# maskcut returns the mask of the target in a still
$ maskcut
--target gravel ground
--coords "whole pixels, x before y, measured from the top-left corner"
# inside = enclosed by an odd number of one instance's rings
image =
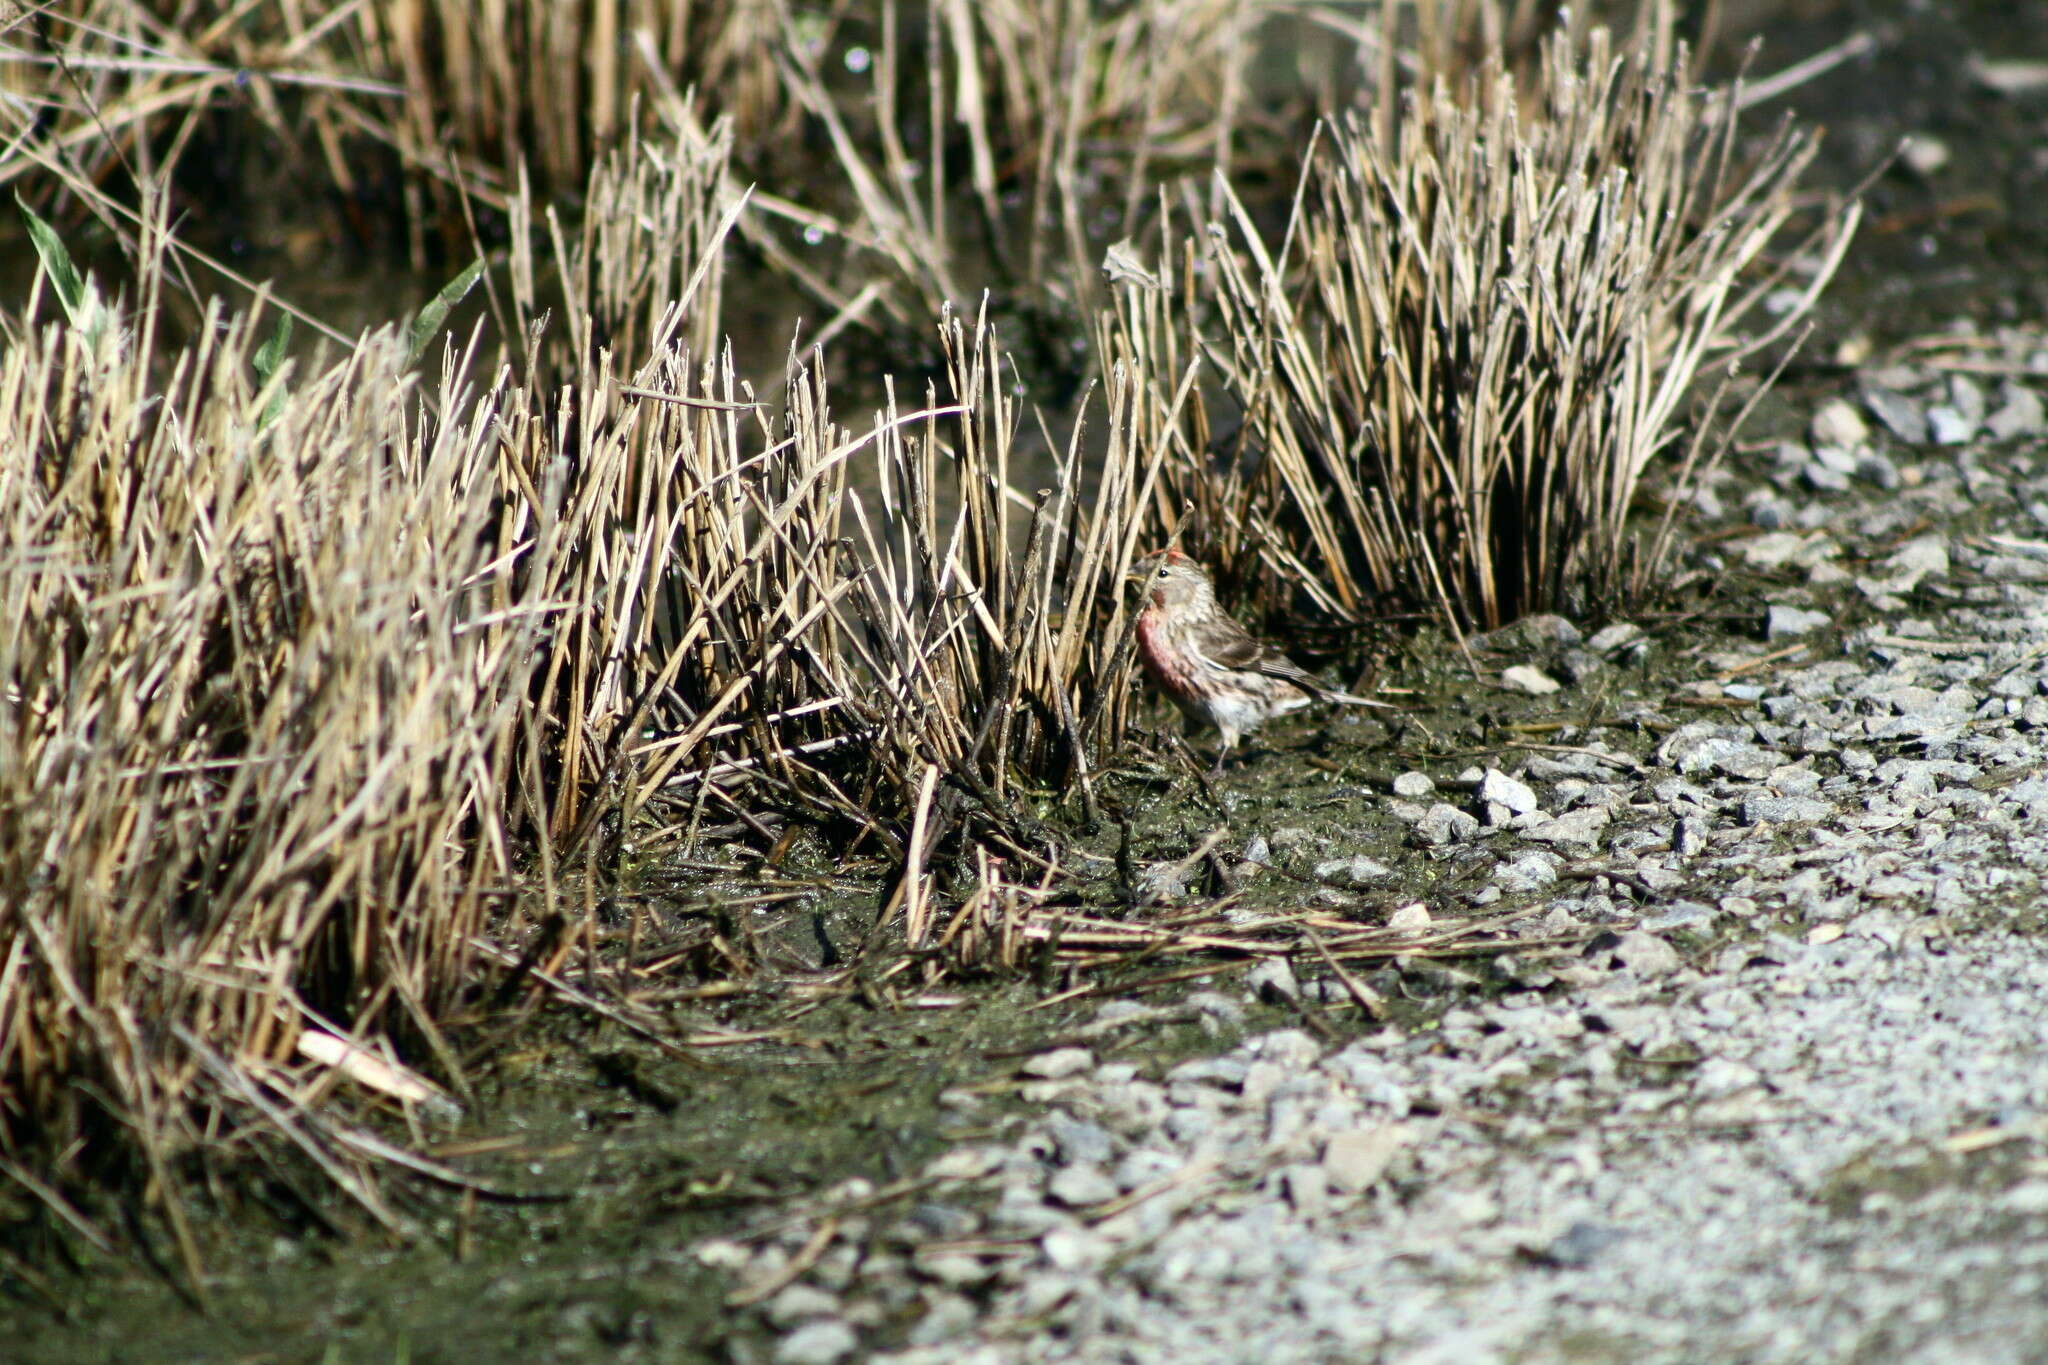
[[[1612,724],[1507,770],[1475,769],[1447,782],[1406,773],[1373,799],[1421,857],[1485,864],[1463,896],[1477,913],[1526,912],[1508,928],[1534,946],[1463,982],[1422,964],[1376,983],[1401,989],[1435,976],[1453,1004],[1423,1026],[1387,1027],[1343,1044],[1287,1029],[1160,1070],[1063,1047],[1021,1068],[1036,1117],[940,1159],[931,1198],[900,1221],[867,1220],[859,1182],[838,1192],[846,1212],[757,1242],[709,1242],[694,1254],[759,1287],[771,1345],[732,1352],[782,1362],[1240,1361],[2035,1360],[2048,1358],[2048,1068],[2040,1063],[2048,953],[2038,938],[2048,822],[2048,426],[2035,384],[2048,384],[2048,341],[2017,334],[1960,338],[1977,378],[1930,363],[1871,371],[1813,413],[1809,434],[1698,495],[1727,526],[1691,567],[1763,574],[1773,586],[1752,647],[1702,658],[1703,679],[1680,696],[1621,702],[1615,719],[1657,739],[1629,750]],[[1555,620],[1493,642],[1523,649],[1505,685],[1589,697],[1625,671],[1641,634],[1624,625],[1590,638]],[[1243,995],[1210,990],[1177,1006],[1228,1026],[1244,1017]],[[1332,983],[1297,981],[1276,963],[1250,989],[1342,1000]],[[1099,1020],[1103,1035],[1158,1015],[1156,1006],[1114,1000]],[[1286,841],[1273,829],[1246,847],[1247,870]],[[1327,876],[1345,850],[1294,849]]]

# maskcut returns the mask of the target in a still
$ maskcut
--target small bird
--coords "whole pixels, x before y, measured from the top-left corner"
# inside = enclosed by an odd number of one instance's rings
[[[1168,549],[1139,561],[1130,571],[1129,579],[1145,583],[1146,601],[1136,620],[1136,639],[1147,672],[1190,720],[1215,726],[1222,738],[1215,771],[1240,738],[1273,717],[1299,710],[1318,699],[1344,704],[1383,707],[1389,705],[1330,688],[1273,648],[1258,641],[1219,605],[1207,572],[1178,549]]]

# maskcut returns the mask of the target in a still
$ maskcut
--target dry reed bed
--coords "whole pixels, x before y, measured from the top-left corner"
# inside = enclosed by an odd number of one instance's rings
[[[890,403],[864,431],[838,425],[816,362],[792,376],[781,413],[770,413],[705,340],[716,317],[722,242],[735,220],[721,133],[626,148],[595,170],[589,196],[608,213],[557,239],[559,320],[542,315],[531,248],[519,245],[500,300],[524,349],[481,379],[474,344],[428,352],[423,374],[398,328],[366,335],[338,360],[278,365],[252,316],[211,311],[203,344],[159,364],[153,341],[169,258],[157,200],[131,301],[108,301],[54,267],[37,293],[62,292],[69,320],[11,321],[0,387],[0,485],[8,512],[0,559],[0,829],[0,1148],[16,1185],[97,1240],[77,1194],[139,1162],[199,1281],[184,1192],[208,1153],[295,1146],[388,1229],[408,1226],[360,1169],[377,1144],[315,1103],[341,1073],[405,1102],[443,1103],[390,1049],[466,1089],[448,1011],[477,994],[481,966],[590,942],[589,907],[565,904],[558,860],[575,855],[585,884],[654,824],[777,805],[894,848],[903,869],[890,917],[919,945],[935,912],[932,860],[985,845],[1043,861],[1052,845],[1024,797],[1066,783],[1118,739],[1119,576],[1136,551],[1139,466],[1115,411],[1100,472],[1085,476],[1078,443],[1042,492],[1010,485],[1011,444],[1022,420],[1000,345],[984,325],[943,319],[947,370],[913,410]],[[336,1061],[346,1037],[377,1056]]]
[[[848,326],[919,332],[942,306],[973,307],[985,273],[1075,305],[1090,303],[1091,213],[1114,205],[1135,214],[1155,184],[1188,166],[1227,163],[1249,133],[1278,156],[1313,116],[1306,98],[1281,111],[1252,101],[1250,70],[1274,32],[1322,31],[1340,50],[1316,75],[1326,105],[1348,86],[1342,4],[1327,0],[1146,0],[1116,7],[1062,0],[889,0],[818,8],[777,0],[489,0],[320,0],[281,6],[186,0],[57,0],[0,20],[0,138],[20,131],[36,152],[0,140],[0,184],[39,183],[52,160],[94,183],[196,173],[195,195],[218,198],[206,177],[222,146],[293,171],[292,193],[320,192],[326,221],[372,242],[402,231],[416,269],[424,268],[437,242],[458,252],[479,212],[513,216],[529,183],[551,201],[575,193],[606,151],[684,110],[702,121],[731,120],[747,179],[786,181],[824,159],[835,171],[793,197],[763,192],[745,230],[767,259]]]
[[[105,1237],[77,1197],[105,1178],[141,1174],[200,1282],[186,1194],[219,1153],[295,1150],[390,1230],[409,1224],[365,1171],[392,1151],[319,1103],[344,1075],[412,1113],[447,1101],[400,1060],[466,1093],[457,1011],[504,965],[503,990],[555,990],[670,1045],[659,1014],[571,987],[565,972],[594,962],[596,896],[628,855],[665,851],[705,823],[779,807],[840,840],[883,848],[896,872],[872,938],[900,954],[882,978],[925,983],[949,971],[1287,953],[1323,964],[1374,1008],[1343,964],[1398,953],[1468,953],[1488,925],[1460,925],[1428,943],[1303,915],[1238,925],[1218,905],[1104,917],[1072,899],[1079,853],[1049,814],[1115,815],[1098,783],[1123,742],[1130,628],[1120,583],[1135,554],[1177,533],[1204,540],[1240,584],[1286,585],[1338,620],[1404,593],[1476,622],[1627,579],[1625,516],[1702,366],[1738,355],[1758,287],[1739,278],[1782,225],[1805,144],[1782,141],[1731,178],[1732,126],[1695,110],[1668,44],[1615,59],[1558,42],[1528,111],[1487,68],[1465,107],[1434,90],[1319,142],[1294,226],[1269,247],[1219,178],[1207,213],[1167,212],[1162,269],[1113,252],[1100,391],[1042,483],[1019,481],[1017,371],[985,319],[937,306],[939,367],[858,425],[836,416],[823,355],[797,356],[766,404],[723,349],[724,260],[733,234],[759,230],[760,197],[737,188],[726,125],[703,129],[673,100],[594,164],[574,228],[520,184],[506,192],[511,245],[486,281],[507,354],[487,366],[474,342],[416,354],[409,333],[372,332],[338,355],[279,366],[255,314],[215,308],[197,346],[165,359],[155,338],[176,273],[161,192],[130,209],[40,140],[18,150],[136,242],[127,302],[100,306],[65,288],[69,321],[8,319],[0,376],[0,831],[0,1171],[84,1237]],[[1073,120],[1038,124],[1047,166],[1072,155]],[[1816,290],[1852,218],[1824,227]],[[862,153],[900,186],[888,143]]]

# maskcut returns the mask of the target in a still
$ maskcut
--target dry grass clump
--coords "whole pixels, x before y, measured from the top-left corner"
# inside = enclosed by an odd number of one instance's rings
[[[1099,223],[1089,222],[1091,212],[1137,213],[1153,184],[1188,167],[1226,161],[1246,121],[1272,123],[1271,113],[1249,120],[1250,68],[1264,32],[1298,7],[1219,0],[1147,0],[1122,7],[1054,0],[937,0],[923,8],[884,3],[872,27],[873,51],[857,49],[874,95],[864,110],[839,97],[825,46],[792,38],[782,59],[788,88],[826,131],[858,218],[845,230],[857,270],[879,254],[918,298],[886,301],[900,316],[927,316],[942,305],[971,303],[959,272],[971,263],[1030,286],[1086,291]],[[979,211],[965,225],[955,220],[969,202]]]
[[[191,1258],[181,1207],[185,1153],[256,1129],[296,1143],[387,1221],[396,1221],[355,1177],[355,1157],[296,1104],[316,1087],[299,1051],[304,1035],[401,1035],[430,1050],[437,1016],[471,984],[471,942],[512,868],[500,825],[520,708],[547,607],[488,537],[498,449],[486,409],[451,366],[436,384],[411,374],[407,344],[392,330],[369,335],[339,363],[254,380],[252,318],[213,311],[204,344],[173,357],[161,384],[150,356],[161,256],[142,272],[147,293],[132,311],[90,298],[71,323],[11,323],[0,376],[0,969],[0,1147],[7,1173],[84,1227],[64,1196],[139,1155]],[[62,1150],[34,1175],[18,1162]]]
[[[1184,417],[1182,476],[1222,560],[1243,576],[1310,586],[1319,609],[1353,621],[1392,601],[1444,609],[1463,622],[1489,627],[1544,608],[1583,611],[1644,587],[1662,559],[1671,521],[1641,536],[1631,520],[1644,479],[1662,456],[1679,479],[1713,448],[1704,412],[1682,433],[1697,384],[1733,367],[1792,329],[1834,270],[1856,221],[1856,210],[1830,212],[1786,258],[1766,259],[1796,215],[1795,184],[1814,152],[1813,138],[1786,127],[1758,146],[1737,139],[1737,89],[1707,95],[1688,85],[1682,47],[1643,40],[1617,53],[1597,30],[1582,53],[1564,36],[1549,40],[1535,85],[1520,89],[1494,61],[1463,86],[1418,85],[1377,128],[1363,117],[1344,118],[1312,147],[1297,207],[1279,244],[1270,245],[1225,186],[1222,211],[1205,222],[1206,251],[1169,233],[1160,277],[1127,271],[1106,346],[1134,363],[1196,350],[1214,362],[1225,411],[1242,424],[1221,452],[1206,448],[1213,419],[1196,403]]]
[[[645,123],[637,108],[695,85],[752,140],[786,125],[789,106],[774,60],[783,29],[783,7],[774,0],[600,0],[571,4],[540,0],[377,0],[252,6],[207,0],[59,0],[0,19],[0,88],[42,121],[43,154],[74,158],[75,169],[99,184],[126,165],[166,173],[196,147],[207,162],[217,150],[294,166],[302,188],[316,166],[331,191],[348,198],[390,193],[381,182],[394,164],[406,182],[396,205],[417,231],[428,216],[461,222],[453,190],[500,208],[510,205],[522,172],[557,192],[578,189],[602,154]],[[0,183],[33,169],[28,159],[0,157]]]
[[[145,1173],[200,1275],[179,1192],[209,1153],[295,1146],[389,1228],[406,1226],[358,1169],[376,1143],[313,1105],[340,1075],[402,1100],[439,1102],[431,1086],[346,1050],[351,1035],[463,1088],[460,1055],[443,1026],[482,986],[482,963],[571,966],[596,937],[564,907],[557,865],[577,853],[587,882],[629,843],[776,806],[877,841],[902,868],[883,927],[917,945],[930,937],[936,860],[1047,856],[1031,802],[1088,770],[1122,725],[1120,576],[1135,552],[1140,467],[1114,410],[1106,465],[1086,477],[1078,437],[1035,499],[1014,486],[1015,378],[987,325],[944,322],[948,370],[915,412],[889,404],[864,431],[837,424],[817,365],[793,373],[780,415],[754,399],[715,337],[723,244],[736,218],[721,134],[629,145],[594,171],[589,196],[607,215],[557,239],[550,285],[528,240],[515,241],[504,306],[521,348],[478,387],[473,353],[449,347],[426,382],[414,370],[418,329],[365,335],[340,361],[289,363],[246,316],[213,307],[199,348],[152,360],[169,254],[155,200],[133,305],[106,303],[54,246],[41,295],[59,294],[68,322],[13,322],[0,385],[0,537],[0,1016],[0,1171],[94,1239],[76,1194],[125,1169]]]

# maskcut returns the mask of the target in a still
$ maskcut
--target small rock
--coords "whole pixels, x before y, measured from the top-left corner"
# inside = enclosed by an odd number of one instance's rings
[[[1321,1046],[1306,1033],[1298,1029],[1281,1029],[1252,1040],[1246,1045],[1246,1049],[1266,1062],[1298,1071],[1314,1065],[1321,1055]],[[1248,1069],[1245,1083],[1250,1084],[1251,1075]]]
[[[1946,578],[1951,572],[1951,561],[1946,538],[1938,535],[1927,535],[1908,541],[1882,562],[1893,572],[1894,578],[1888,586],[1894,591],[1908,591],[1924,577]]]
[[[1043,1079],[1066,1079],[1086,1072],[1094,1066],[1094,1056],[1090,1050],[1080,1047],[1066,1047],[1052,1050],[1025,1060],[1019,1069],[1022,1074]]]
[[[994,1269],[990,1264],[973,1255],[957,1252],[942,1252],[916,1257],[915,1268],[927,1278],[948,1286],[959,1288],[985,1283],[994,1275]]]
[[[1902,141],[1899,151],[1900,161],[1912,172],[1923,177],[1931,176],[1948,164],[1952,155],[1947,142],[1929,133],[1916,132],[1909,135]]]
[[[1624,968],[1642,976],[1660,976],[1676,971],[1684,964],[1677,951],[1662,937],[1640,930],[1633,930],[1621,935],[1609,950],[1615,960]]]
[[[1102,1203],[1117,1197],[1120,1191],[1116,1183],[1099,1168],[1092,1165],[1075,1165],[1059,1172],[1047,1183],[1047,1192],[1052,1199],[1070,1208],[1075,1208]]]
[[[1520,619],[1476,638],[1473,643],[1490,650],[1513,652],[1551,650],[1578,644],[1583,637],[1578,628],[1565,618],[1554,614],[1537,614]]]
[[[1891,388],[1874,386],[1866,382],[1860,392],[1867,409],[1900,441],[1910,445],[1920,445],[1928,440],[1927,418],[1920,404]]]
[[[913,1346],[934,1347],[954,1340],[971,1330],[977,1320],[977,1310],[973,1302],[960,1294],[944,1293],[931,1296],[926,1312],[909,1333],[909,1340]]]
[[[1985,426],[1991,436],[1999,440],[2038,435],[2048,428],[2048,415],[2039,396],[2031,389],[2021,385],[2007,384],[2002,392],[2003,403],[1986,421]]]
[[[1738,551],[1745,565],[1751,568],[1764,571],[1780,569],[1790,564],[1815,562],[1811,552],[1817,541],[1825,540],[1825,537],[1810,537],[1795,531],[1784,530],[1768,532],[1743,542]]]
[[[1847,470],[1834,468],[1828,464],[1817,461],[1802,468],[1801,477],[1810,489],[1820,492],[1847,492],[1851,485],[1851,473]]]
[[[1749,825],[1783,822],[1822,822],[1833,814],[1833,807],[1826,801],[1811,797],[1750,795],[1744,797],[1742,804],[1742,822]]]
[[[1480,781],[1478,794],[1481,801],[1505,806],[1512,814],[1521,815],[1539,810],[1540,804],[1538,796],[1528,785],[1496,769],[1488,768]]]
[[[1283,958],[1272,957],[1261,961],[1246,974],[1247,990],[1256,998],[1272,1003],[1300,999],[1300,985],[1289,963]]]
[[[1318,863],[1313,870],[1317,880],[1361,885],[1394,875],[1392,868],[1363,855],[1329,860]]]
[[[836,1319],[822,1319],[803,1325],[783,1339],[777,1347],[774,1357],[775,1365],[835,1365],[858,1348],[858,1339],[850,1325]]]
[[[1141,902],[1153,904],[1171,904],[1184,898],[1187,891],[1187,881],[1194,869],[1178,860],[1153,863],[1140,870],[1135,889]]]
[[[1503,670],[1501,677],[1502,682],[1512,688],[1532,696],[1545,696],[1559,691],[1561,685],[1539,669],[1528,665],[1518,665]]]
[[[1703,1100],[1721,1099],[1752,1089],[1761,1084],[1761,1076],[1754,1068],[1729,1058],[1715,1056],[1702,1064],[1693,1076],[1693,1089],[1696,1097]]]
[[[1952,374],[1949,380],[1951,406],[1973,430],[1981,426],[1987,413],[1987,404],[1982,388],[1975,380],[1964,374]]]
[[[1498,866],[1493,872],[1493,879],[1502,890],[1509,892],[1528,892],[1542,889],[1556,883],[1562,861],[1556,854],[1540,850],[1533,850]]]
[[[841,1307],[838,1296],[810,1285],[798,1283],[787,1287],[772,1297],[763,1308],[766,1318],[777,1327],[787,1328],[807,1319],[839,1315]]]
[[[1435,789],[1435,784],[1427,775],[1418,771],[1409,771],[1396,776],[1393,780],[1391,789],[1396,796],[1411,799],[1417,799],[1430,795]]]
[[[1114,1155],[1114,1141],[1110,1133],[1100,1125],[1061,1114],[1054,1116],[1048,1123],[1048,1129],[1055,1143],[1062,1164],[1080,1166],[1107,1163]]]
[[[1601,629],[1586,641],[1588,648],[1598,653],[1609,654],[1624,650],[1643,640],[1645,633],[1641,627],[1631,622],[1615,622]]]
[[[1399,932],[1414,933],[1427,929],[1433,920],[1426,906],[1418,901],[1397,908],[1388,916],[1387,929]]]
[[[1526,827],[1521,830],[1522,837],[1533,842],[1595,845],[1601,832],[1611,820],[1611,814],[1605,807],[1589,806]]]
[[[1834,398],[1823,404],[1812,420],[1809,431],[1815,445],[1845,447],[1859,446],[1868,443],[1870,433],[1861,416],[1846,399]]]
[[[1774,604],[1767,611],[1765,626],[1766,639],[1773,642],[1806,634],[1825,628],[1833,623],[1833,617],[1825,612]]]
[[[1301,1217],[1309,1219],[1319,1218],[1328,1211],[1330,1181],[1325,1169],[1319,1166],[1300,1165],[1289,1168],[1282,1174],[1289,1202]]]
[[[1169,1084],[1188,1083],[1217,1086],[1234,1089],[1241,1086],[1248,1072],[1249,1063],[1241,1057],[1195,1058],[1177,1065],[1167,1072],[1165,1079]]]
[[[1328,1139],[1322,1159],[1322,1167],[1331,1187],[1341,1192],[1355,1192],[1367,1189],[1380,1180],[1410,1134],[1405,1124],[1387,1123],[1336,1133]]]
[[[1536,1263],[1560,1269],[1582,1269],[1591,1265],[1608,1248],[1626,1239],[1627,1234],[1620,1230],[1582,1221],[1572,1223],[1565,1233],[1544,1246],[1523,1248],[1523,1254]]]
[[[1888,456],[1880,452],[1866,450],[1858,452],[1853,473],[1855,477],[1887,491],[1897,491],[1905,486],[1905,477],[1896,463]]]
[[[1041,1239],[1041,1248],[1049,1262],[1059,1269],[1070,1271],[1092,1270],[1109,1257],[1114,1248],[1105,1236],[1077,1228],[1060,1228],[1049,1232]]]
[[[1932,440],[1939,445],[1949,446],[1965,444],[1974,437],[1978,424],[1970,420],[1954,408],[1946,405],[1930,408],[1926,414]]]
[[[1440,802],[1432,804],[1415,826],[1415,834],[1425,843],[1437,846],[1469,840],[1480,832],[1480,823],[1474,816],[1453,806]]]

